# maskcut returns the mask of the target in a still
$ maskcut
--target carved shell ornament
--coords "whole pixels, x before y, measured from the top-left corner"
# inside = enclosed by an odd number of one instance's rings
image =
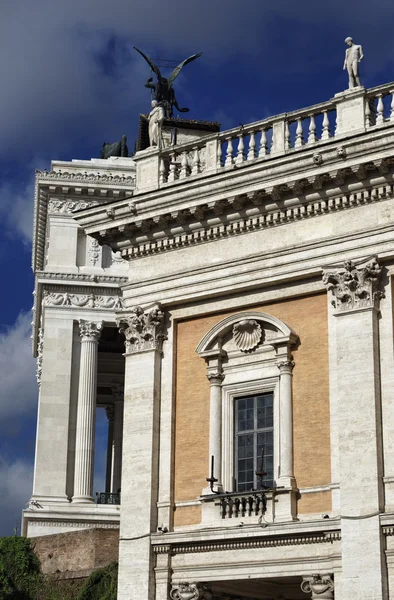
[[[233,338],[237,348],[243,352],[250,352],[256,348],[262,339],[262,329],[260,325],[256,320],[249,319],[245,319],[233,325]]]

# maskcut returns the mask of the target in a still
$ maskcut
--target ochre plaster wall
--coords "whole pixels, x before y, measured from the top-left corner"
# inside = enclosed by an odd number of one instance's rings
[[[326,293],[264,305],[243,307],[245,309],[260,310],[281,319],[299,335],[301,343],[293,352],[295,364],[293,377],[294,471],[299,488],[330,484],[330,442],[329,419],[328,358],[327,303]],[[209,383],[207,379],[205,362],[196,354],[195,349],[202,338],[213,326],[227,316],[241,310],[181,321],[177,325],[175,459],[175,501],[195,500],[200,494],[208,474],[209,404]],[[308,499],[301,498],[299,512],[330,511],[331,503],[330,494],[314,494]],[[194,506],[189,508],[175,511],[175,525],[185,525],[199,522],[200,514]]]

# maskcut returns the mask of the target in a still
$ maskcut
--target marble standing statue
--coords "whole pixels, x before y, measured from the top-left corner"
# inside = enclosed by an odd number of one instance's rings
[[[161,147],[162,143],[162,126],[165,116],[165,112],[163,107],[154,99],[151,103],[152,109],[148,117],[149,125],[149,136],[150,146],[156,146]]]
[[[343,69],[348,71],[349,77],[349,89],[359,86],[361,86],[359,75],[359,68],[358,63],[364,58],[362,47],[361,45],[356,45],[351,37],[346,37],[345,42],[348,46],[346,51],[344,64]]]

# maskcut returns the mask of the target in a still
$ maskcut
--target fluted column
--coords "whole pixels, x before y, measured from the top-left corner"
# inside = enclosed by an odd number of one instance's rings
[[[114,408],[113,403],[105,407],[107,417],[108,421],[108,429],[107,450],[106,473],[106,479],[105,490],[107,493],[111,492],[112,469],[113,449],[114,425]]]
[[[213,373],[208,373],[207,377],[210,383],[210,419],[209,442],[209,468],[208,472],[210,477],[213,476],[217,481],[214,485],[214,490],[221,489],[221,451],[222,425],[221,421],[222,401],[222,384],[224,377],[223,373],[217,372]],[[211,493],[209,486],[204,491],[204,493]],[[212,456],[213,458],[213,474],[212,471]]]
[[[93,503],[93,483],[96,401],[97,375],[98,343],[102,328],[102,323],[91,322],[79,320],[81,340],[80,370],[78,398],[76,434],[74,490],[73,502],[82,503]]]
[[[112,474],[111,491],[114,493],[118,493],[121,487],[122,454],[123,428],[123,410],[124,406],[123,397],[123,386],[117,386],[113,388],[114,404],[114,418],[113,441],[113,463]]]
[[[280,396],[280,458],[279,485],[287,487],[292,487],[294,475],[293,470],[293,426],[292,393],[292,372],[295,364],[289,360],[285,360],[277,363],[280,374],[279,392]]]

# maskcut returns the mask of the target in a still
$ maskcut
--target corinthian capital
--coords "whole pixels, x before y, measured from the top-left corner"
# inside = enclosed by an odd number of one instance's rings
[[[302,591],[306,593],[312,593],[311,598],[313,600],[322,599],[333,599],[334,585],[333,581],[330,575],[326,574],[321,575],[319,574],[314,574],[309,577],[304,577],[301,586]]]
[[[344,262],[343,267],[333,271],[325,271],[323,274],[323,282],[331,292],[333,296],[332,305],[336,308],[338,313],[365,308],[378,308],[379,301],[383,294],[378,289],[381,272],[381,267],[378,263],[375,256],[363,264],[356,265],[351,261]]]
[[[173,600],[199,600],[200,594],[197,584],[193,583],[182,582],[178,584],[173,584],[170,593],[170,598]]]
[[[125,341],[126,353],[133,353],[141,351],[154,349],[161,350],[163,342],[166,337],[163,332],[164,326],[164,314],[158,306],[145,313],[141,307],[137,306],[132,309],[128,314],[123,314],[117,318],[117,324],[120,330],[125,336]]]
[[[79,322],[80,335],[82,341],[98,341],[100,337],[103,327],[103,322],[92,322],[80,319]]]

